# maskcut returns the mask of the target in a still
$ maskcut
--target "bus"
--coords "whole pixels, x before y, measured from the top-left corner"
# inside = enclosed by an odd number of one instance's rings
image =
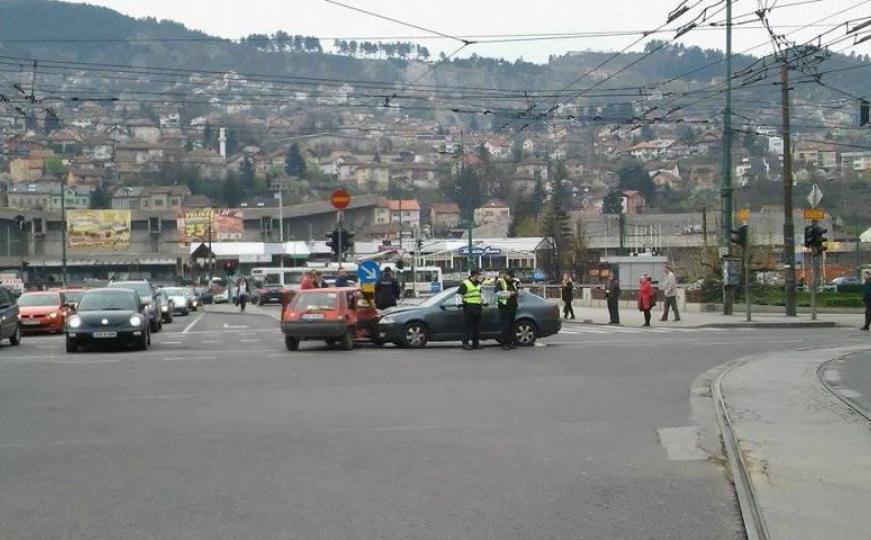
[[[326,263],[319,265],[314,263],[304,267],[261,267],[252,269],[251,274],[253,285],[258,288],[266,286],[279,286],[286,289],[293,290],[299,289],[302,279],[307,272],[314,270],[321,272],[324,279],[329,284],[334,283],[338,270],[338,263]],[[353,263],[342,263],[342,268],[350,280],[356,281],[357,265]]]
[[[392,270],[397,280],[402,284],[404,289],[403,296],[416,296],[434,294],[442,291],[444,287],[442,269],[436,266],[421,266],[415,267],[413,275],[411,267],[407,265],[401,270],[397,269],[395,263],[384,263],[382,266],[382,271],[388,267]]]

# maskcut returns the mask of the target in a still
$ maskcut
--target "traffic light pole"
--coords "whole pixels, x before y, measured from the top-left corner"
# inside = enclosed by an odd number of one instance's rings
[[[341,210],[337,212],[337,221],[338,225],[337,230],[337,263],[341,264],[343,256],[343,241],[342,237],[343,227],[343,213]]]
[[[795,263],[795,234],[793,216],[792,185],[793,185],[790,128],[789,66],[785,61],[781,67],[782,122],[782,136],[784,145],[783,156],[784,223],[783,228],[783,243],[785,298],[785,315],[789,317],[796,317],[796,286]]]
[[[726,0],[726,49],[725,53],[726,81],[727,86],[725,98],[726,102],[724,112],[723,155],[721,191],[721,238],[720,245],[722,250],[721,255],[731,255],[731,245],[729,240],[732,229],[733,199],[732,174],[732,67],[732,4],[734,0]],[[723,288],[723,315],[733,315],[734,291],[731,285],[726,284],[724,279]]]
[[[810,295],[811,313],[811,320],[817,320],[817,310],[816,301],[818,277],[818,267],[819,257],[815,249],[812,253],[811,291]]]
[[[743,250],[744,283],[745,309],[745,316],[747,323],[752,320],[751,306],[750,275],[750,264],[751,260],[750,251],[750,241],[749,229],[748,227],[746,241]]]

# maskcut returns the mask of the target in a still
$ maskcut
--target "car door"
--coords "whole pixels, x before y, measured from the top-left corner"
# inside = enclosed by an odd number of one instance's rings
[[[484,301],[480,331],[481,335],[493,338],[501,335],[501,324],[497,300],[495,292],[495,286],[488,284],[482,288],[482,294]]]
[[[19,308],[15,299],[8,289],[4,288],[0,288],[0,339],[5,339],[11,336],[15,333],[18,323]]]
[[[464,321],[461,299],[458,294],[453,294],[444,299],[430,314],[427,321],[430,327],[430,339],[443,341],[460,339],[463,333]]]

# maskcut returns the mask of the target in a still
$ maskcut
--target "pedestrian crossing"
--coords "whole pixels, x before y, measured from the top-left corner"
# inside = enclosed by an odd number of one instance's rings
[[[654,326],[650,327],[635,327],[600,325],[572,325],[569,327],[563,327],[559,333],[569,335],[596,334],[608,334],[612,335],[627,334],[669,334],[692,333],[719,333],[737,331],[756,331],[758,328],[727,328],[705,327],[658,327]]]

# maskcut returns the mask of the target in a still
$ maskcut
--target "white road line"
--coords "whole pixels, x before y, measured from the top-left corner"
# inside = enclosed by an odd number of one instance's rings
[[[200,314],[192,321],[186,326],[182,332],[182,334],[186,334],[189,333],[194,326],[203,316],[203,314]]]
[[[241,343],[258,343],[262,340],[254,339],[242,339],[238,341]]]
[[[201,340],[200,343],[203,344],[210,344],[221,343],[221,340]]]
[[[161,345],[179,345],[184,343],[181,341],[165,341],[158,343]]]

